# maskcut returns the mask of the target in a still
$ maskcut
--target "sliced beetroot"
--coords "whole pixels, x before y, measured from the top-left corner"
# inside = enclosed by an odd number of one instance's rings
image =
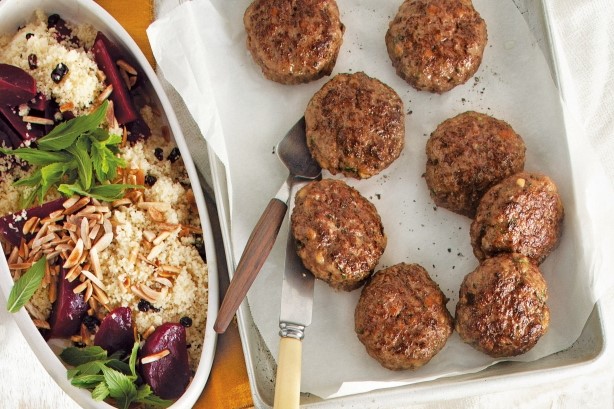
[[[35,140],[41,137],[45,134],[45,129],[43,125],[25,123],[15,107],[4,106],[0,106],[0,115],[2,115],[7,123],[9,123],[12,128],[20,137],[24,141]]]
[[[141,350],[141,372],[143,379],[152,389],[155,394],[163,399],[174,399],[180,397],[186,389],[190,380],[190,373],[188,359],[185,328],[179,324],[173,323],[165,323],[157,328],[147,339]],[[164,351],[168,350],[169,354],[150,363],[142,363],[142,359]]]
[[[36,96],[36,82],[32,76],[20,68],[9,64],[0,64],[0,106],[15,106],[27,102]]]
[[[78,280],[70,282],[65,279],[67,269],[61,268],[61,275],[58,284],[57,299],[53,304],[51,314],[49,319],[50,329],[47,335],[47,339],[58,338],[69,338],[78,332],[83,319],[87,313],[89,306],[82,293],[75,294],[73,290],[82,283]]]
[[[130,308],[126,307],[118,307],[113,310],[103,319],[95,336],[94,345],[99,346],[107,351],[109,356],[118,351],[129,352],[134,344],[134,336],[132,320],[132,312]]]
[[[114,58],[112,50],[117,47],[102,33],[98,32],[96,39],[92,48],[95,60],[99,68],[105,73],[107,80],[113,87],[113,91],[110,97],[114,104],[115,116],[120,124],[126,124],[138,119],[138,113],[130,96],[129,91],[119,72],[116,64],[117,56]]]
[[[36,96],[27,103],[28,107],[32,110],[43,112],[45,111],[47,104],[47,99],[44,94],[41,93],[37,93]]]
[[[145,121],[140,117],[126,126],[128,133],[128,139],[130,142],[134,142],[145,139],[149,138],[151,135],[151,131],[149,127]]]
[[[23,235],[23,227],[27,220],[33,217],[44,218],[48,216],[53,212],[62,209],[65,199],[61,198],[46,203],[42,205],[25,210],[10,214],[0,218],[0,235],[14,246],[20,245],[22,238],[29,241],[33,235],[31,234]]]
[[[4,141],[4,147],[12,148],[16,148],[23,142],[19,136],[0,112],[0,143]]]

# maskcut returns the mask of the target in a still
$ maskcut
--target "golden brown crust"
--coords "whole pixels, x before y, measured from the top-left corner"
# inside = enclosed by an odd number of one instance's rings
[[[365,345],[367,352],[383,366],[393,370],[415,369],[425,364],[442,349],[453,330],[453,319],[446,307],[447,299],[438,286],[430,277],[427,271],[419,265],[401,263],[375,273],[363,289],[355,311],[355,331],[360,341]]]
[[[351,74],[339,74],[329,81],[312,97],[305,112],[307,144],[314,158],[322,168],[329,170],[333,174],[342,173],[346,176],[357,178],[368,178],[382,171],[398,158],[404,146],[405,128],[403,102],[395,91],[384,83],[361,72]]]
[[[558,244],[561,234],[564,215],[564,208],[556,186],[549,177],[536,173],[521,172],[508,177],[490,189],[481,200],[470,229],[471,242],[475,256],[480,260],[504,252],[516,252],[526,255],[539,265]]]
[[[471,0],[406,0],[400,7],[397,14],[390,24],[385,39],[389,55],[398,75],[418,90],[442,93],[464,83],[475,74],[480,65],[487,40],[486,24],[474,8]]]
[[[549,310],[546,304],[547,298],[547,286],[538,268],[529,258],[517,253],[500,255],[483,261],[478,268],[466,276],[460,288],[459,302],[456,307],[456,329],[463,340],[482,352],[494,357],[508,357],[522,354],[533,348],[540,338],[547,330],[549,323]]]
[[[506,177],[523,170],[525,161],[525,144],[521,137],[515,133],[511,126],[503,121],[478,112],[468,111],[442,122],[431,135],[426,146],[427,161],[425,179],[430,191],[430,195],[437,205],[469,217],[474,217],[479,201],[488,189]]]
[[[330,74],[334,67],[343,39],[344,26],[340,21],[338,8],[335,0],[255,0],[246,10],[244,17],[244,24],[247,34],[247,47],[256,63],[260,66],[264,75],[269,79],[284,84],[296,84],[309,82]]]
[[[291,219],[292,232],[297,242],[297,251],[305,266],[309,270],[318,278],[326,282],[335,289],[350,291],[361,286],[372,273],[385,249],[387,241],[380,218],[374,205],[365,198],[356,190],[339,180],[324,180],[309,183],[296,194],[295,205]]]

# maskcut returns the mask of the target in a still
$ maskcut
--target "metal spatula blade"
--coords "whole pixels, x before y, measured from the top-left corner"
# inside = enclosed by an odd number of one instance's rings
[[[321,175],[321,168],[312,157],[306,143],[305,128],[305,121],[302,117],[288,132],[278,145],[276,151],[280,159],[286,166],[291,173],[275,196],[269,203],[257,223],[249,238],[221,306],[213,330],[223,334],[269,254],[274,244],[286,212],[291,189],[296,181],[308,179],[315,179]]]

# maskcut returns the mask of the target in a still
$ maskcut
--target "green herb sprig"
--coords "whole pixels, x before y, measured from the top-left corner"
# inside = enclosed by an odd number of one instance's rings
[[[12,313],[19,311],[32,297],[40,285],[44,276],[45,270],[46,257],[43,256],[27,270],[25,274],[20,277],[15,283],[12,288],[7,301],[7,310]]]
[[[57,125],[50,133],[36,141],[37,148],[0,149],[1,153],[17,156],[36,168],[30,176],[17,180],[14,185],[34,188],[22,200],[21,206],[26,209],[36,200],[42,204],[46,194],[51,187],[56,187],[58,191],[67,196],[75,194],[90,196],[103,201],[112,201],[122,197],[126,189],[140,186],[121,184],[110,184],[117,176],[117,169],[126,167],[125,161],[117,156],[122,139],[121,135],[111,134],[100,126],[105,117],[109,101],[105,102],[91,114],[78,117]]]
[[[75,367],[68,370],[67,377],[71,380],[71,384],[77,387],[88,389],[92,391],[92,398],[97,401],[101,401],[110,397],[116,401],[118,408],[127,409],[131,403],[141,403],[151,406],[165,408],[171,405],[173,401],[162,399],[155,395],[147,384],[143,384],[136,370],[136,366],[139,344],[135,342],[127,362],[120,359],[120,352],[107,357],[107,352],[99,346],[90,346],[83,348],[71,347],[64,349],[59,356],[65,363]]]

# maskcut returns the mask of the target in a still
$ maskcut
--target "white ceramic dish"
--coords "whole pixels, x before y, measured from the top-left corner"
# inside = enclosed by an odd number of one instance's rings
[[[77,23],[89,23],[106,34],[110,39],[132,57],[130,62],[136,66],[146,75],[150,88],[149,93],[165,114],[168,125],[181,152],[192,186],[196,200],[202,226],[207,257],[209,290],[208,309],[208,317],[204,336],[203,351],[197,370],[186,392],[170,407],[175,408],[191,408],[200,395],[209,377],[215,351],[217,337],[213,327],[218,308],[218,283],[216,255],[211,225],[198,175],[174,112],[170,103],[156,75],[138,46],[120,24],[99,5],[89,0],[1,0],[0,5],[0,34],[12,33],[33,16],[34,10],[41,9],[47,14],[58,13],[66,20]],[[107,403],[94,401],[89,391],[72,386],[66,375],[66,368],[54,352],[60,345],[55,341],[47,345],[24,308],[13,315],[21,332],[42,364],[58,385],[82,407],[100,409],[113,407]],[[13,285],[4,252],[0,253],[0,290],[6,300]]]

